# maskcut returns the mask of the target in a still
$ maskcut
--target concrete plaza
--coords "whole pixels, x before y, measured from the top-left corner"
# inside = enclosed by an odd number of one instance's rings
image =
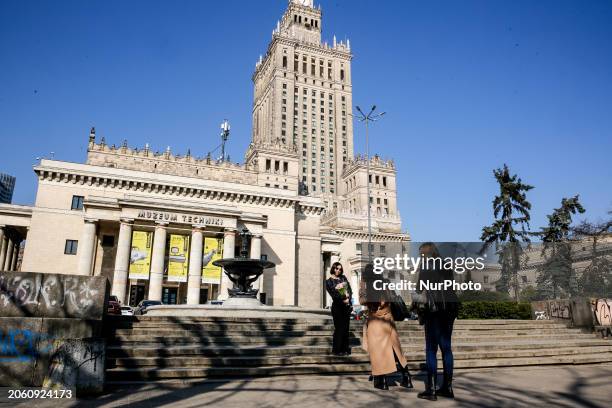
[[[414,382],[417,390],[408,390],[395,386],[387,392],[375,390],[365,375],[315,376],[291,376],[244,379],[212,380],[195,383],[158,382],[112,389],[97,398],[83,399],[69,403],[36,404],[37,408],[46,406],[93,407],[202,407],[206,406],[231,407],[352,407],[403,407],[432,405],[438,407],[531,407],[535,406],[576,407],[606,407],[612,399],[612,364],[601,365],[530,367],[497,369],[463,370],[456,373],[454,401],[440,398],[436,403],[417,399],[416,393],[424,388],[421,375]],[[33,406],[32,402],[24,403],[17,406]]]

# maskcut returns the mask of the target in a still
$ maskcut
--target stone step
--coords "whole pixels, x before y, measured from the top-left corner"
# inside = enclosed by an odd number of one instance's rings
[[[160,367],[214,366],[243,366],[309,364],[333,364],[350,362],[354,363],[369,362],[369,356],[361,350],[355,350],[350,357],[342,357],[325,354],[290,356],[249,356],[227,357],[202,357],[198,356],[184,357],[153,357],[113,358],[107,359],[107,367],[145,367],[149,366]],[[570,355],[604,353],[612,353],[612,345],[608,346],[588,347],[570,347],[551,349],[521,350],[494,350],[474,352],[454,351],[454,361],[469,359],[509,358],[538,357],[545,357],[561,355]],[[421,361],[425,359],[424,353],[422,349],[418,352],[405,354],[408,360]],[[439,359],[442,354],[438,353]]]
[[[175,337],[153,337],[145,336],[141,339],[137,340],[132,339],[133,336],[128,336],[126,340],[118,339],[114,339],[107,344],[113,345],[121,345],[131,347],[142,345],[149,345],[168,346],[178,344],[199,344],[203,346],[216,346],[231,345],[235,347],[241,347],[245,345],[266,345],[270,346],[289,345],[332,345],[332,336],[292,337],[283,336],[271,337],[254,336],[248,337],[228,337],[192,338],[179,336]],[[349,342],[353,345],[360,345],[360,339],[356,337],[351,337]]]
[[[330,345],[301,345],[289,344],[280,346],[256,345],[236,347],[232,345],[221,346],[217,345],[205,346],[199,344],[169,345],[143,345],[139,346],[129,345],[108,345],[107,350],[107,358],[134,357],[156,357],[195,356],[264,356],[276,355],[285,356],[311,354],[327,354],[330,350]],[[559,340],[536,341],[527,339],[522,341],[500,342],[484,342],[480,341],[460,342],[453,342],[453,350],[459,352],[465,351],[477,352],[487,350],[522,350],[553,349],[568,347],[587,347],[610,346],[609,340],[592,339],[563,341]],[[402,347],[406,354],[422,352],[424,346],[423,342],[407,343],[403,342]]]
[[[109,340],[109,344],[162,344],[167,345],[189,343],[199,343],[203,345],[221,344],[232,344],[236,345],[249,344],[285,344],[289,343],[298,344],[331,344],[332,338],[331,333],[317,333],[298,336],[294,333],[264,335],[264,334],[233,336],[183,335],[177,334],[165,336],[134,335],[126,336],[118,336]],[[483,339],[493,342],[502,342],[520,339],[542,340],[551,339],[550,335],[531,334],[519,336],[515,335],[486,335],[457,333],[452,335],[454,340]],[[555,334],[554,340],[587,339],[594,338],[593,334],[571,333]],[[424,333],[405,335],[399,334],[403,342],[409,343],[414,342],[422,343],[424,339]],[[355,343],[360,343],[360,337],[353,335],[350,340]]]
[[[187,336],[202,335],[211,336],[250,335],[254,333],[263,334],[284,334],[288,336],[313,335],[332,335],[334,330],[333,327],[327,327],[323,329],[312,328],[308,328],[301,330],[270,329],[266,330],[246,330],[240,327],[224,329],[201,327],[196,329],[154,328],[119,329],[114,332],[114,336],[118,337],[130,335],[183,335]],[[453,335],[469,334],[470,335],[495,335],[499,334],[518,335],[529,335],[534,333],[534,329],[498,329],[480,330],[460,327],[453,330]],[[579,331],[573,329],[562,327],[564,328],[547,328],[537,329],[537,334],[551,334],[574,333]],[[398,333],[407,335],[420,334],[424,332],[422,327],[403,327],[399,326]],[[362,333],[362,328],[352,327],[351,331],[357,334]]]
[[[289,323],[293,324],[298,323],[320,323],[324,322],[331,323],[331,315],[326,318],[289,318],[267,317],[263,318],[251,317],[239,317],[241,316],[229,317],[199,316],[151,316],[146,315],[142,316],[108,316],[109,321],[114,324],[125,323],[160,322],[219,322],[224,323],[241,322],[267,323],[272,322]],[[494,324],[503,325],[511,323],[537,323],[542,325],[559,323],[559,320],[536,320],[514,319],[458,319],[457,323],[470,322],[483,322],[489,324]],[[404,321],[409,323],[418,324],[415,320],[411,321]],[[352,322],[361,322],[353,320]]]
[[[107,332],[106,337],[111,338],[118,335],[130,335],[134,334],[145,335],[156,334],[160,335],[173,334],[187,334],[191,333],[217,335],[234,335],[258,333],[296,333],[315,332],[332,334],[334,330],[334,326],[321,327],[315,326],[293,327],[288,328],[286,327],[252,327],[246,326],[224,327],[190,326],[188,327],[139,327],[131,329],[118,329],[112,332]],[[558,333],[577,332],[581,331],[562,326],[558,327],[530,328],[518,327],[491,328],[477,327],[460,327],[455,326],[453,329],[453,334],[465,333],[474,334],[487,334],[491,333],[518,334],[538,333],[554,335]],[[424,330],[422,326],[404,326],[400,325],[396,328],[400,334],[422,333]],[[351,326],[350,330],[355,333],[362,333],[364,326]]]
[[[173,329],[196,330],[206,329],[211,330],[215,329],[220,330],[238,329],[249,330],[318,330],[333,329],[333,324],[331,321],[326,324],[315,324],[302,322],[296,323],[285,323],[263,322],[259,323],[249,322],[243,322],[239,323],[231,322],[206,322],[202,323],[192,322],[149,322],[134,324],[127,326],[115,326],[117,330],[132,329]],[[483,321],[465,321],[457,320],[454,326],[457,329],[486,330],[497,329],[511,330],[518,329],[526,330],[531,329],[567,328],[566,324],[560,323],[540,323],[540,321],[529,321],[521,322],[511,321],[507,324],[491,323]],[[397,328],[423,328],[414,321],[407,321],[405,322],[396,322]],[[351,326],[357,329],[361,329],[363,324],[352,321]]]
[[[348,373],[370,373],[370,363],[358,362],[356,363],[320,364],[302,364],[247,367],[213,367],[209,366],[149,368],[138,368],[116,367],[107,370],[107,379],[111,382],[145,379],[151,380],[177,378],[183,379],[190,378],[225,377],[244,377],[282,375]],[[591,364],[595,363],[612,362],[612,353],[595,353],[597,354],[566,355],[543,357],[473,359],[457,360],[455,364],[455,369],[474,368],[543,365]],[[412,361],[408,363],[412,370],[417,370],[423,361]]]

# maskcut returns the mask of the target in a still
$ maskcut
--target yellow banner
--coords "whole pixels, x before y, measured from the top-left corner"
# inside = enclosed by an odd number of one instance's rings
[[[170,246],[168,254],[169,257],[168,262],[168,281],[179,282],[187,282],[189,254],[189,236],[170,234]]]
[[[223,258],[223,238],[205,237],[204,244],[202,266],[202,283],[216,284],[220,284],[221,280],[222,268],[213,265],[212,262]]]
[[[152,248],[152,238],[153,236],[152,232],[140,231],[132,231],[132,239],[129,269],[129,279],[141,279],[148,280],[150,271]]]

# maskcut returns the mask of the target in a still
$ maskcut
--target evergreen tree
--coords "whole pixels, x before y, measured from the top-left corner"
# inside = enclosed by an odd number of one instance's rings
[[[595,223],[585,221],[573,229],[574,234],[579,237],[592,240],[591,250],[591,261],[578,280],[578,287],[581,295],[589,297],[608,297],[612,290],[612,261],[610,258],[608,244],[600,245],[599,241],[612,234],[612,218],[607,221]],[[611,210],[608,214],[612,214]]]
[[[502,248],[498,250],[501,273],[500,279],[496,283],[496,289],[506,293],[512,288],[514,292],[514,299],[518,300],[519,289],[518,276],[522,251],[521,242],[530,242],[529,224],[531,204],[527,201],[526,193],[534,187],[526,184],[516,175],[511,175],[508,167],[505,163],[503,168],[493,170],[494,176],[499,186],[499,193],[492,202],[495,221],[491,226],[482,227],[481,240],[489,245],[495,244],[499,248],[500,243]]]
[[[548,226],[541,229],[540,235],[543,241],[542,254],[545,260],[538,269],[537,284],[538,292],[546,297],[555,299],[563,295],[571,297],[576,295],[578,288],[576,277],[573,268],[572,249],[569,238],[572,215],[586,212],[579,201],[579,195],[569,198],[562,198],[561,207],[554,209],[553,213],[547,216],[549,221]]]

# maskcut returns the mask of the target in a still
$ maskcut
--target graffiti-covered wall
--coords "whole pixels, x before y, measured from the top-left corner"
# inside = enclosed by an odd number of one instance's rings
[[[107,278],[100,276],[93,277],[85,276],[16,272],[0,272],[0,317],[37,317],[102,319],[104,312],[104,307],[108,291],[108,282]]]
[[[592,302],[592,307],[594,318],[595,328],[596,332],[600,333],[603,339],[604,338],[612,339],[612,299],[608,298],[602,298],[598,299],[594,299]]]
[[[71,385],[78,390],[80,383],[86,383],[89,389],[96,389],[90,384],[97,384],[101,390],[104,376],[104,343],[101,337],[103,319],[109,292],[109,281],[104,277],[95,277],[19,272],[0,272],[0,386],[40,386],[44,383],[57,384],[59,380],[76,381]],[[69,350],[95,350],[95,352],[79,353],[65,352]]]

